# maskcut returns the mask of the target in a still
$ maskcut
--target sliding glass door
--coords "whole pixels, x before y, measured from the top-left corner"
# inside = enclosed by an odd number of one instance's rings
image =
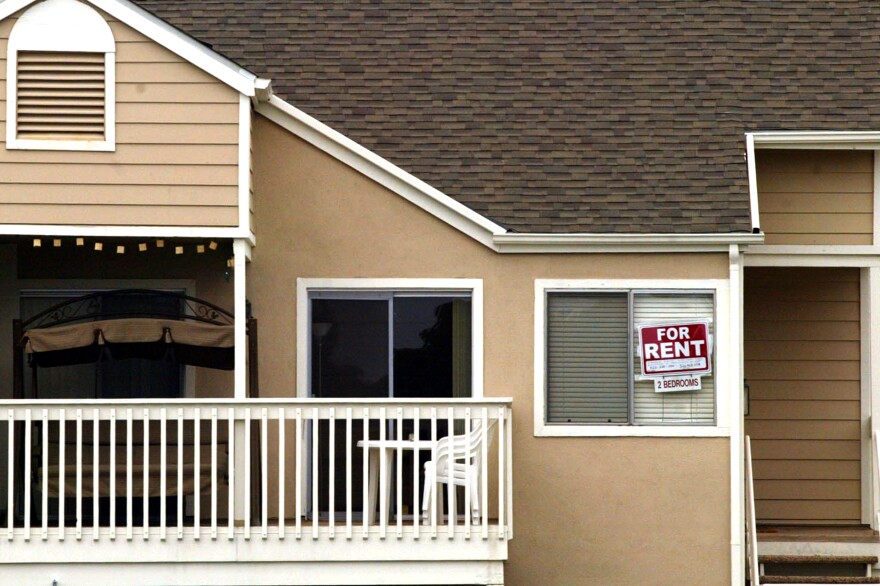
[[[309,386],[311,396],[322,398],[447,398],[472,396],[472,302],[469,294],[377,291],[321,291],[310,293],[310,367]],[[345,487],[345,449],[353,450],[353,506],[357,511],[363,508],[361,451],[345,444],[344,427],[337,427],[335,435],[336,487]],[[412,465],[421,466],[428,455],[423,453],[417,462],[409,454],[404,462],[404,502],[412,502]],[[319,490],[319,505],[322,515],[327,513],[329,500],[327,472],[330,466],[320,465]],[[319,431],[319,456],[324,463],[329,459],[329,421]],[[414,431],[410,420],[398,431],[391,422],[386,432],[389,437],[408,438]],[[355,438],[364,437],[363,423],[355,422],[353,432]],[[334,497],[340,511],[346,502],[341,488]],[[377,438],[380,430],[376,427],[369,430],[370,437]],[[438,430],[440,438],[447,434],[446,425],[441,425]],[[428,437],[430,431],[420,428],[420,437]],[[409,514],[406,510],[394,513]]]

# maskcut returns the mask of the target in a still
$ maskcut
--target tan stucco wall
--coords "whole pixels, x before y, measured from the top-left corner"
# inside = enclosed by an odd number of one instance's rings
[[[116,39],[116,127],[117,143],[115,152],[26,151],[6,149],[6,42],[20,12],[0,22],[0,223],[19,224],[230,226],[238,225],[238,143],[239,93],[118,20],[105,16]]]
[[[506,570],[509,586],[596,584],[730,584],[729,443],[726,439],[534,438],[532,424],[534,279],[539,278],[727,278],[727,255],[498,255],[264,119],[256,117],[254,155],[258,243],[248,274],[248,296],[260,321],[260,357],[261,397],[295,396],[296,350],[293,340],[296,320],[296,278],[412,277],[481,278],[484,283],[485,395],[513,397],[515,533]]]

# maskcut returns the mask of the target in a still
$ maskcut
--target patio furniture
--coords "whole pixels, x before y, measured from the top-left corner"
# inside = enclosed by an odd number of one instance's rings
[[[487,450],[491,445],[496,419],[489,423],[485,434],[483,433],[481,420],[476,419],[471,421],[471,428],[469,433],[440,438],[432,449],[432,459],[424,464],[425,478],[422,506],[423,518],[428,522],[430,506],[438,507],[438,517],[442,510],[440,506],[440,484],[465,487],[470,483],[470,511],[474,524],[478,524],[481,516],[485,511],[480,511],[480,479],[482,471],[482,441],[485,436],[487,443]],[[452,514],[452,506],[450,502],[450,514]]]

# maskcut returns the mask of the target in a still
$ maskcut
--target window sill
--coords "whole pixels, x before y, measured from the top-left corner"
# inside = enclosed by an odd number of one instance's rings
[[[76,140],[43,140],[21,139],[12,139],[7,141],[7,150],[37,150],[60,151],[81,151],[104,152],[115,152],[115,142],[106,140],[100,141]]]
[[[534,432],[535,437],[730,437],[730,431],[729,427],[709,426],[666,425],[661,426],[599,425],[553,425],[536,422]]]

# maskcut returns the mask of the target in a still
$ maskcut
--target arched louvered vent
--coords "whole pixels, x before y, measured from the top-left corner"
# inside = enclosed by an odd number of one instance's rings
[[[17,139],[54,140],[105,140],[106,119],[105,55],[101,53],[79,52],[54,52],[20,51],[17,56],[17,105],[16,109]]]

